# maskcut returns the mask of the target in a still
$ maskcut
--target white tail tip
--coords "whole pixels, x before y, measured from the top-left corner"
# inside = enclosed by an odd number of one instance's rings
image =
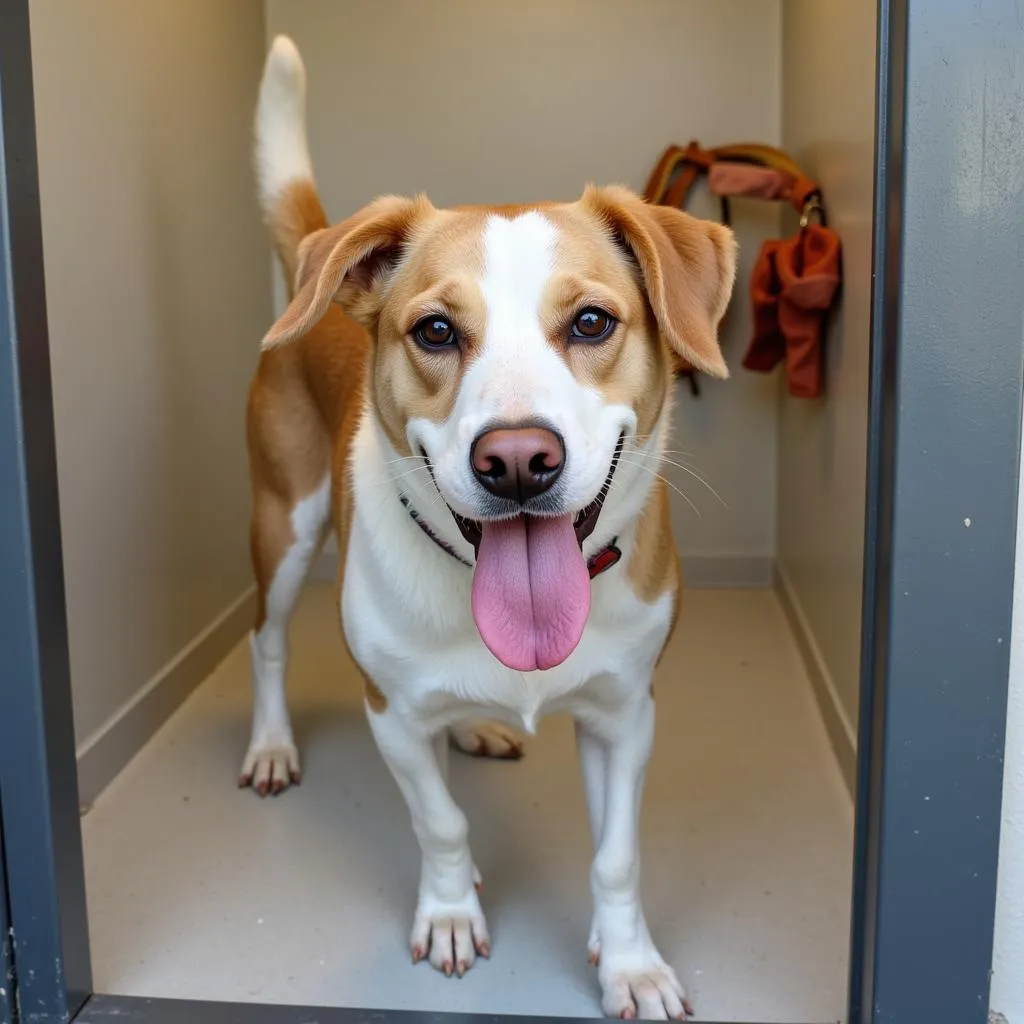
[[[266,60],[260,88],[255,121],[256,152],[255,159],[261,202],[265,210],[269,210],[273,200],[288,183],[297,180],[313,180],[313,175],[306,134],[306,75],[302,59],[293,41],[284,35],[278,35],[273,41]]]

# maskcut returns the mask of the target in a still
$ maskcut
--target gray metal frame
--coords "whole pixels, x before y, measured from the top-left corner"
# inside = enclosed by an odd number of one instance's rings
[[[987,1015],[1000,815],[1024,363],[1024,194],[1017,168],[1024,165],[1024,76],[1018,74],[1024,27],[1013,0],[880,0],[876,225],[860,739],[849,1020],[858,1024],[984,1024]],[[91,990],[74,756],[35,156],[27,0],[5,0],[0,10],[0,635],[4,652],[3,713],[0,717],[0,780],[8,891],[22,1020],[45,1024],[72,1019]],[[367,1016],[355,1010],[209,1004],[94,996],[77,1018],[86,1024],[120,1014],[152,1024],[175,1021],[292,1024],[312,1018],[350,1024]],[[382,1024],[479,1024],[506,1018],[375,1012]]]
[[[1024,353],[1024,187],[1017,169],[1024,164],[1024,78],[1020,74],[1024,21],[1013,0],[891,0],[880,21],[880,75],[867,546],[850,1021],[982,1024],[987,1018],[995,907],[1014,568]]]
[[[10,940],[10,931],[5,870],[4,848],[2,827],[0,827],[0,1024],[12,1024],[14,1001],[14,980],[13,961]],[[2,823],[2,807],[0,807],[0,823]]]
[[[5,2],[0,13],[0,650],[2,654],[3,692],[0,719],[0,798],[18,1003],[24,1019],[64,1020],[76,1011],[92,991],[77,787],[42,250],[27,1]]]

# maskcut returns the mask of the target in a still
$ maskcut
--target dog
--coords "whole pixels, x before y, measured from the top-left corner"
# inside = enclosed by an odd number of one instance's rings
[[[654,729],[653,672],[678,618],[681,582],[665,484],[655,473],[669,429],[674,357],[717,378],[729,375],[716,337],[735,279],[735,242],[728,227],[648,204],[623,187],[587,188],[576,202],[437,209],[425,198],[381,197],[339,224],[329,225],[316,190],[305,134],[305,71],[293,42],[278,36],[267,57],[256,113],[256,165],[261,203],[289,289],[289,305],[265,336],[248,406],[247,427],[253,502],[251,542],[259,609],[251,638],[254,693],[253,733],[240,781],[266,795],[299,780],[300,767],[285,700],[288,622],[311,562],[332,527],[339,549],[339,609],[346,645],[364,680],[366,713],[377,744],[407,803],[423,861],[411,939],[412,958],[459,977],[491,949],[465,817],[446,786],[448,739],[470,752],[517,755],[516,729],[532,733],[541,714],[566,711],[573,716],[593,836],[591,960],[597,966],[603,1009],[608,1016],[683,1019],[690,1010],[683,989],[649,935],[639,895],[638,807]]]

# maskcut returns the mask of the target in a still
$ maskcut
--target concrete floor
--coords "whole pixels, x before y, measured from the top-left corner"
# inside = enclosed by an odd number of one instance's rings
[[[493,941],[493,955],[459,981],[411,964],[406,944],[418,877],[417,852],[404,805],[373,744],[361,711],[359,685],[341,649],[330,587],[309,589],[293,625],[291,695],[305,775],[302,787],[265,802],[234,785],[249,730],[248,648],[238,647],[102,795],[83,821],[96,988],[109,993],[220,1000],[588,1017],[600,1015],[596,977],[587,963],[589,837],[569,721],[547,720],[518,765],[452,757],[452,787],[468,815],[475,858],[485,878],[484,902]],[[827,742],[799,656],[776,598],[768,591],[689,592],[680,630],[662,663],[657,686],[659,734],[649,775],[643,818],[644,892],[651,930],[691,995],[700,1019],[722,1021],[835,1021],[844,1014],[853,810]]]

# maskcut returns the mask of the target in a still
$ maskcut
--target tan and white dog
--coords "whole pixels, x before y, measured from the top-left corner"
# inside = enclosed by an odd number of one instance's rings
[[[284,695],[288,622],[311,561],[332,526],[340,550],[340,614],[348,649],[364,676],[367,716],[381,753],[407,801],[423,860],[411,941],[413,959],[458,976],[491,950],[465,818],[446,786],[447,742],[498,754],[515,753],[513,726],[531,732],[542,713],[573,715],[596,851],[591,871],[594,911],[589,946],[609,1016],[682,1019],[687,1009],[682,987],[653,944],[639,899],[638,807],[654,729],[653,671],[678,616],[680,581],[664,483],[655,475],[668,428],[672,352],[717,378],[728,375],[715,335],[734,283],[734,241],[729,229],[667,208],[650,207],[624,188],[588,188],[577,202],[436,210],[426,198],[383,197],[336,226],[329,227],[317,195],[305,137],[305,74],[294,44],[279,36],[267,59],[255,122],[261,200],[290,288],[290,305],[266,336],[247,415],[253,494],[252,547],[260,609],[251,640],[255,697],[253,733],[241,780],[265,794],[298,780],[299,766]]]

